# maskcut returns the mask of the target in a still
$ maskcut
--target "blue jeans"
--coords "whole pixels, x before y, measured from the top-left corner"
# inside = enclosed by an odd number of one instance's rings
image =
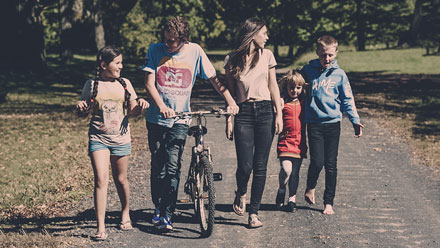
[[[151,153],[151,191],[152,199],[156,209],[160,209],[161,216],[171,218],[176,207],[177,198],[180,179],[181,160],[185,144],[188,131],[188,125],[182,124],[176,124],[171,128],[150,123],[147,122],[149,148]]]
[[[237,193],[241,195],[246,194],[250,175],[253,171],[253,177],[251,191],[249,214],[257,214],[259,209],[265,185],[266,179],[267,163],[272,142],[274,135],[274,115],[273,106],[271,101],[261,101],[257,102],[246,102],[239,105],[240,109],[239,113],[235,116],[234,123],[234,132],[236,149],[237,163],[236,179],[237,183]]]
[[[340,135],[340,122],[335,123],[308,123],[307,127],[309,143],[310,161],[307,178],[307,189],[313,189],[315,188],[321,171],[324,166],[325,169],[325,181],[324,204],[328,204],[333,205],[333,201],[335,196],[337,176],[337,162],[338,150]]]

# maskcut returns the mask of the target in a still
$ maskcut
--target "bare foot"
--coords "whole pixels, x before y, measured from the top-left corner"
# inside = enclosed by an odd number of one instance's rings
[[[330,215],[336,214],[335,213],[333,209],[332,205],[328,204],[326,204],[324,209],[323,214]]]
[[[310,204],[315,204],[315,189],[310,189],[306,190],[304,197],[305,197],[305,201]]]

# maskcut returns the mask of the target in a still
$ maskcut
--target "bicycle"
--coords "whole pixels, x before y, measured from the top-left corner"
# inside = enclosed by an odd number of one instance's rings
[[[222,180],[222,173],[213,173],[212,156],[210,147],[205,144],[204,140],[204,136],[207,132],[206,122],[206,116],[214,116],[219,118],[223,115],[229,115],[231,114],[221,109],[214,109],[210,111],[204,111],[176,113],[174,117],[185,117],[190,116],[197,121],[196,125],[190,127],[187,134],[194,137],[194,145],[192,148],[191,162],[188,171],[188,175],[184,187],[184,191],[190,198],[194,205],[194,211],[200,222],[201,234],[202,237],[208,237],[212,234],[214,227],[215,205],[215,190],[213,182]]]

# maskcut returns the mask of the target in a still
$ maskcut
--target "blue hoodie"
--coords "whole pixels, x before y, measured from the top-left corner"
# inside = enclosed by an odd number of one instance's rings
[[[307,92],[307,101],[305,107],[305,123],[334,123],[342,120],[342,112],[346,112],[352,124],[360,124],[360,119],[356,109],[354,99],[348,78],[343,70],[339,68],[336,60],[333,61],[329,68],[325,69],[321,65],[318,58],[310,61],[309,64],[304,66],[302,70],[306,80],[309,84]]]

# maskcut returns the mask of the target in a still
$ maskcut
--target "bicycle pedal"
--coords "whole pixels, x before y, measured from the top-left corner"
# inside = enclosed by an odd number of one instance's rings
[[[223,177],[222,179],[222,173],[213,173],[213,177],[214,181],[222,181]]]

